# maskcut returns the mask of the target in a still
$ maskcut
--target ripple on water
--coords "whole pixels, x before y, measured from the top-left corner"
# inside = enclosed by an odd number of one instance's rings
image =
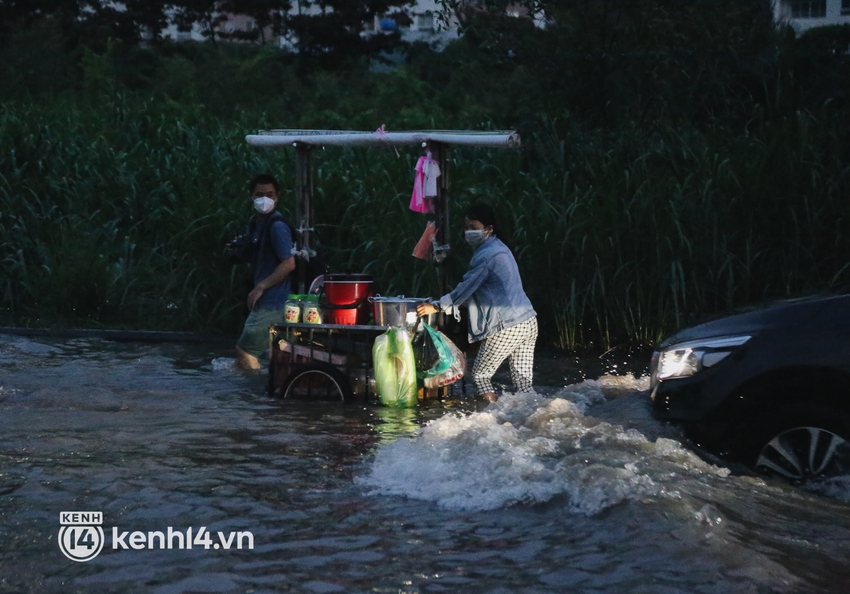
[[[846,482],[823,485],[831,500],[751,476],[732,475],[727,468],[698,457],[676,426],[652,418],[646,377],[604,376],[561,387],[562,372],[536,395],[508,395],[487,408],[471,399],[428,403],[410,410],[284,402],[266,398],[264,375],[235,372],[227,350],[75,340],[46,345],[14,339],[0,343],[0,532],[6,539],[0,550],[0,566],[19,569],[3,575],[0,587],[13,591],[188,592],[192,591],[497,592],[833,592],[850,580]],[[252,530],[257,547],[241,551],[108,550],[88,564],[65,561],[56,544],[59,509],[103,509],[106,526],[143,531],[206,526],[209,531]],[[581,372],[583,361],[569,364]]]

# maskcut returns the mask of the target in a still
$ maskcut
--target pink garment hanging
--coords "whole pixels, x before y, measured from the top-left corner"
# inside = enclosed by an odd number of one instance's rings
[[[409,208],[415,212],[426,213],[434,213],[434,207],[432,198],[437,195],[437,179],[441,174],[439,164],[431,157],[430,150],[427,155],[419,158],[416,165],[415,172],[414,185]]]

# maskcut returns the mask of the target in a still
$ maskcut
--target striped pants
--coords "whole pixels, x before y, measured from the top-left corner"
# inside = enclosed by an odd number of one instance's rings
[[[474,362],[471,375],[478,395],[494,391],[491,381],[498,368],[504,360],[508,358],[512,381],[517,393],[532,390],[534,350],[538,332],[538,326],[536,316],[524,322],[501,331],[485,339],[482,344]]]

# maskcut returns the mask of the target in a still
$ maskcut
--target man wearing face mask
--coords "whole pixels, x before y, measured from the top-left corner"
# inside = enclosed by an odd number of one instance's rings
[[[254,270],[254,287],[247,296],[247,305],[250,312],[236,346],[236,363],[243,370],[255,370],[260,368],[258,359],[268,347],[269,327],[283,321],[283,309],[291,289],[290,275],[295,268],[295,260],[292,254],[293,240],[289,227],[275,210],[277,204],[279,187],[274,177],[262,173],[250,181],[250,198],[256,212],[249,225],[252,241],[256,249],[253,262]]]
[[[497,399],[492,383],[493,376],[503,361],[508,358],[512,381],[517,392],[532,392],[534,348],[538,334],[536,313],[524,291],[515,258],[509,248],[497,237],[495,216],[491,208],[483,204],[475,204],[468,210],[464,222],[464,238],[475,250],[468,269],[460,283],[436,304],[420,304],[417,308],[418,315],[422,316],[439,311],[450,312],[462,305],[467,305],[469,316],[469,342],[483,341],[473,365],[471,374],[478,395],[490,401]]]

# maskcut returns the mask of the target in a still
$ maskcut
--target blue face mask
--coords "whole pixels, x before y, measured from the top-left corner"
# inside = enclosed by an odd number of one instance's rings
[[[485,241],[486,237],[483,230],[465,230],[464,235],[465,241],[474,248],[478,247]]]

